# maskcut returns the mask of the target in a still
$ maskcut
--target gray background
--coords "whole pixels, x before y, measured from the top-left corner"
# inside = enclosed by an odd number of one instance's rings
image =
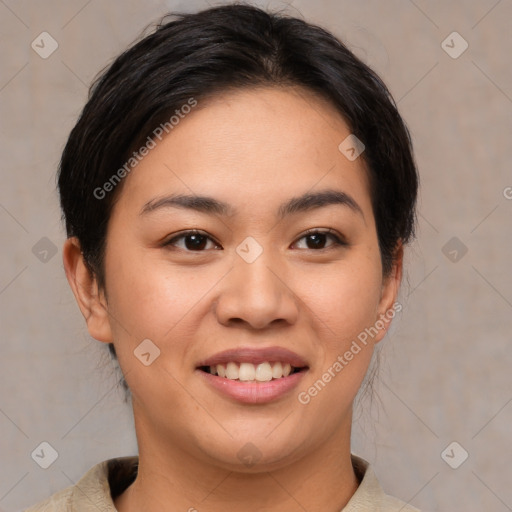
[[[511,0],[440,1],[294,0],[287,11],[331,29],[382,76],[394,95],[412,133],[422,181],[418,237],[406,256],[407,273],[402,292],[404,306],[383,346],[381,368],[372,401],[365,398],[358,406],[353,436],[353,450],[373,463],[384,488],[425,511],[512,511],[511,456],[512,387],[511,382],[512,242],[512,177],[509,155],[512,131]],[[65,140],[84,104],[91,79],[138,35],[146,25],[171,9],[192,10],[209,5],[205,2],[64,0],[0,0],[0,112],[1,154],[0,225],[1,247],[0,284],[1,351],[0,370],[0,510],[19,510],[78,480],[92,465],[107,458],[137,453],[132,418],[103,345],[89,337],[62,270],[61,251],[64,236],[53,178]],[[35,463],[30,454],[44,440],[57,449],[58,459],[45,471]],[[440,455],[452,441],[457,441],[470,455],[458,469],[452,469]],[[44,60],[30,46],[42,31],[48,31],[60,47]],[[470,46],[459,58],[451,58],[442,46],[458,52],[463,41],[446,37],[456,30]],[[254,2],[260,6],[284,7],[284,2]],[[460,460],[461,448],[454,449],[450,462]]]

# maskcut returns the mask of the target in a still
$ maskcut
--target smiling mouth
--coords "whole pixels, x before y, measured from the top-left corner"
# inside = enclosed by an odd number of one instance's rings
[[[295,367],[287,363],[278,362],[263,362],[258,364],[254,364],[246,362],[239,363],[235,362],[229,362],[225,364],[219,364],[211,366],[200,366],[198,369],[206,373],[222,378],[235,381],[248,382],[267,382],[284,378],[296,373],[307,370],[307,367]]]

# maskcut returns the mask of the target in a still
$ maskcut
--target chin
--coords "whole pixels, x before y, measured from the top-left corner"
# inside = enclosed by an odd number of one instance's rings
[[[211,441],[202,450],[212,463],[230,471],[250,474],[273,471],[289,465],[299,458],[306,449],[305,443],[294,436],[279,437],[275,436],[271,441],[268,436],[267,429],[264,434],[254,435],[235,436],[228,441],[220,443],[216,446],[212,446]]]

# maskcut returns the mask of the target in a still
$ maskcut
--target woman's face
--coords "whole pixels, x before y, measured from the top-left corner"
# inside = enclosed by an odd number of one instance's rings
[[[149,445],[233,469],[253,471],[286,465],[330,442],[349,439],[352,403],[368,367],[375,343],[384,336],[385,314],[395,301],[401,269],[384,280],[366,170],[360,157],[352,161],[337,147],[351,134],[346,124],[329,104],[301,89],[264,88],[226,93],[194,108],[128,175],[109,223],[105,261],[108,318],[98,318],[90,333],[102,341],[114,341],[122,371],[131,389],[140,450]],[[217,365],[233,379],[204,372],[205,367]],[[284,377],[282,371],[288,363],[301,370]],[[179,195],[192,198],[177,204],[170,201]]]

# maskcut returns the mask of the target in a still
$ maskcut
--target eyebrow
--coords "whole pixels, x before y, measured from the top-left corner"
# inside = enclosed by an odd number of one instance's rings
[[[176,194],[160,198],[156,198],[149,201],[142,207],[140,215],[144,215],[163,208],[180,208],[193,210],[212,215],[219,215],[227,217],[232,217],[237,214],[237,210],[229,204],[209,196],[187,195]],[[332,205],[340,205],[345,206],[354,212],[359,214],[364,218],[363,211],[356,201],[348,194],[344,192],[332,189],[327,189],[319,192],[307,192],[300,196],[292,198],[284,203],[278,208],[277,217],[281,219],[289,215],[300,213]]]

